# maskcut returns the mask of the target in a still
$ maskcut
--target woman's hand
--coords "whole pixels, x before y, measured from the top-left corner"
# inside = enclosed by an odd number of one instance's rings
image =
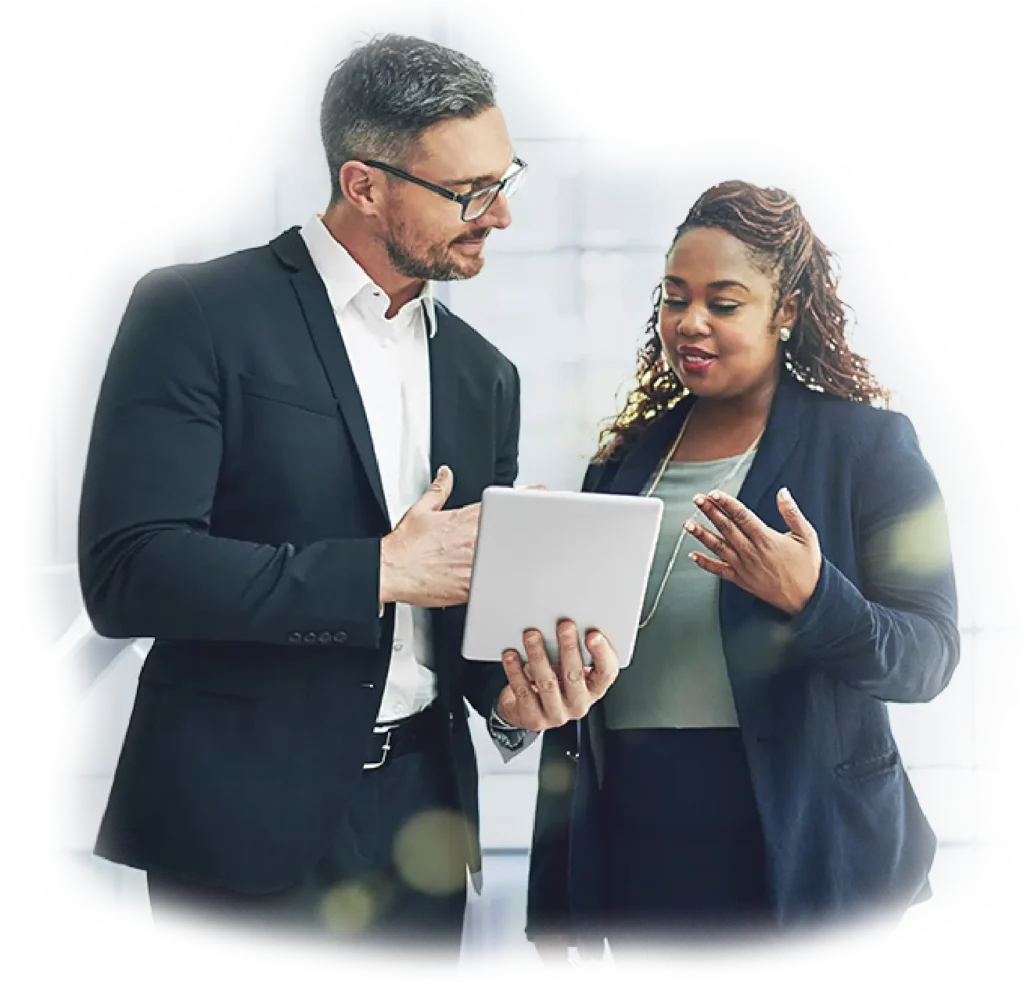
[[[718,558],[713,558],[694,552],[690,556],[701,568],[739,586],[764,601],[791,615],[801,611],[813,593],[819,578],[822,558],[816,531],[800,511],[788,490],[782,488],[776,496],[779,510],[789,529],[788,533],[782,534],[767,526],[748,508],[735,498],[718,491],[694,498],[694,502],[716,529],[717,534],[692,521],[687,521],[685,529]]]

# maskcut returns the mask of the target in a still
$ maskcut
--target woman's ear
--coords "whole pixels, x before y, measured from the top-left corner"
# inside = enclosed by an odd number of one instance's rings
[[[795,290],[784,299],[778,308],[773,327],[776,332],[783,327],[788,327],[792,331],[798,317],[801,293]]]

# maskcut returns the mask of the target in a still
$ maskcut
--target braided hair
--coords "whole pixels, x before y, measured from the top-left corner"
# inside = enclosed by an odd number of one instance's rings
[[[869,372],[867,360],[850,349],[846,341],[847,313],[837,294],[838,277],[833,256],[813,231],[794,198],[780,189],[758,187],[741,181],[727,181],[704,191],[676,231],[669,252],[687,230],[705,227],[721,228],[745,244],[752,263],[774,282],[774,318],[787,296],[799,291],[797,316],[783,354],[785,369],[807,387],[850,400],[888,406],[890,395]],[[653,308],[638,355],[635,381],[622,411],[606,423],[601,433],[601,443],[594,462],[617,458],[652,424],[688,393],[663,357],[658,321],[662,290],[660,283],[654,291]]]

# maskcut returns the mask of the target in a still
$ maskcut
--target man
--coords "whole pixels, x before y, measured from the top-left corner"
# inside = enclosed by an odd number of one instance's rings
[[[146,871],[156,914],[182,905],[242,922],[324,929],[347,937],[427,942],[458,952],[465,904],[465,873],[480,870],[476,770],[463,697],[484,717],[508,755],[524,746],[525,735],[582,716],[616,676],[615,658],[600,638],[587,640],[596,668],[585,676],[571,626],[557,677],[541,647],[528,645],[528,681],[518,655],[501,667],[462,661],[459,650],[483,488],[515,481],[518,454],[519,382],[515,367],[471,328],[432,299],[430,281],[467,278],[481,271],[486,236],[509,225],[508,199],[522,178],[487,70],[462,54],[416,39],[388,35],[356,49],[332,74],[322,104],[322,133],[333,186],[328,211],[263,246],[204,263],[155,271],[139,281],[125,313],[100,392],[84,482],[80,521],[80,571],[87,610],[101,635],[153,637],[95,851]]]

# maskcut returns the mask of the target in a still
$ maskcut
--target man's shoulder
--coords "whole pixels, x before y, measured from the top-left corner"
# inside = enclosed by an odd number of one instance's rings
[[[512,373],[516,372],[514,364],[492,343],[462,318],[454,313],[444,304],[435,298],[434,303],[437,318],[438,330],[454,334],[463,353],[473,356],[477,359],[495,366],[501,370]]]

